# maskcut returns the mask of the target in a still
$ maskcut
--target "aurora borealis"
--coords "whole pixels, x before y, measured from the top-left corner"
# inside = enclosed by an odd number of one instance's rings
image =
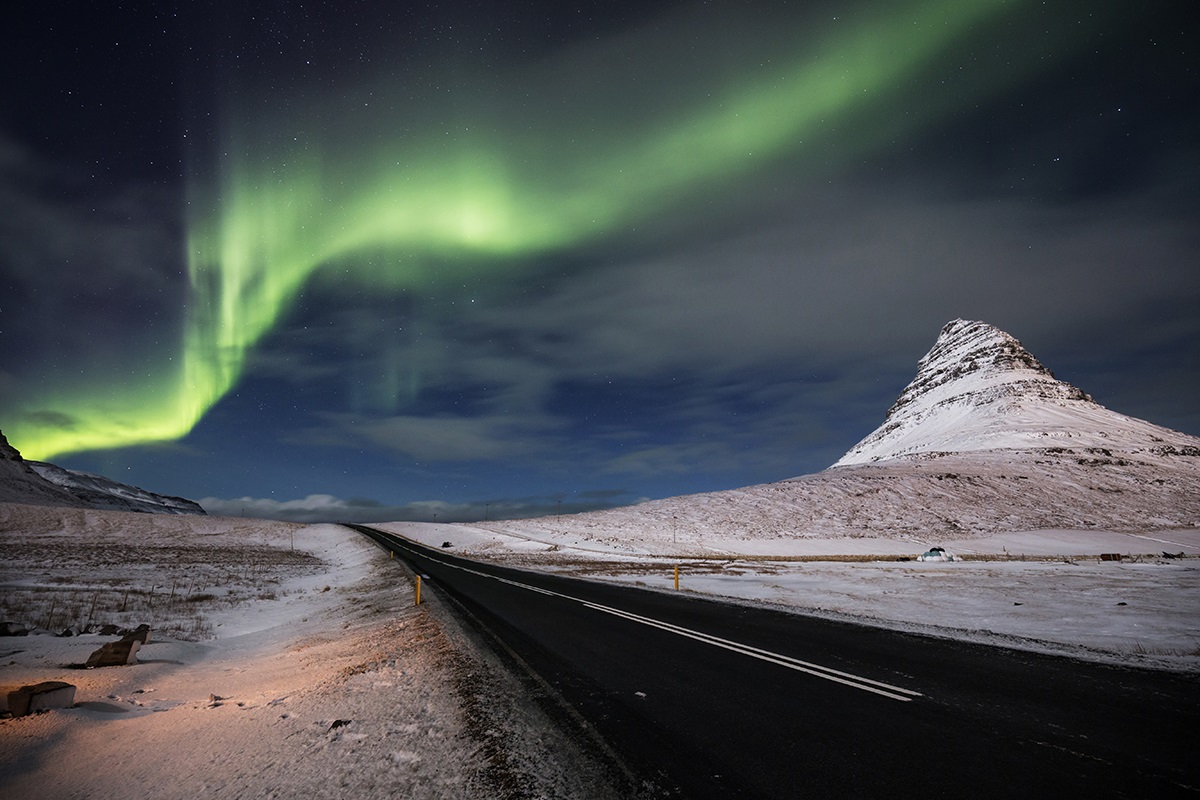
[[[1006,328],[1110,407],[1193,433],[1200,419],[1183,395],[1196,375],[1195,251],[1195,75],[1179,15],[1110,4],[928,1],[890,4],[521,4],[504,10],[458,2],[418,14],[364,1],[341,13],[310,4],[182,7],[80,19],[58,10],[17,15],[27,41],[10,56],[29,80],[0,127],[4,271],[0,428],[27,457],[105,472],[154,489],[266,514],[456,517],[566,509],[772,480],[821,468],[875,425],[946,318],[974,315]]]

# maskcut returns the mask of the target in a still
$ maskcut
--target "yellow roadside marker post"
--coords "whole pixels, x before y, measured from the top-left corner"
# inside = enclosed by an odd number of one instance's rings
[[[674,586],[675,590],[679,590],[679,566],[675,564],[674,571]]]
[[[421,579],[420,575],[416,575],[415,594],[415,605],[420,605],[421,601]]]

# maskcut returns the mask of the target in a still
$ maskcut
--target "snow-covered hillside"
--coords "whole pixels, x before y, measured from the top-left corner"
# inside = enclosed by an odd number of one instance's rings
[[[923,542],[1015,531],[1059,530],[1140,532],[1200,527],[1200,439],[1107,410],[1077,388],[1058,380],[1013,337],[985,323],[956,320],[946,325],[933,348],[920,362],[917,375],[889,411],[883,425],[823,472],[770,484],[648,502],[625,508],[534,520],[488,523],[491,530],[570,536],[599,542],[622,543],[648,553],[677,544],[709,550],[718,542],[763,542],[805,538],[884,537]]]
[[[523,521],[489,522],[486,527],[495,531],[568,534],[582,541],[627,542],[633,552],[734,550],[738,552],[787,553],[769,545],[799,538],[821,539],[882,537],[927,544],[1002,532],[1052,530],[1140,532],[1200,528],[1200,457],[1146,454],[1135,460],[1084,450],[992,451],[961,455],[911,455],[879,463],[832,468],[813,475],[747,488],[653,501],[626,508]],[[755,542],[753,552],[737,542]],[[877,544],[868,552],[882,552]]]
[[[174,514],[205,514],[198,504],[183,498],[162,495],[95,475],[65,469],[49,463],[25,461],[17,450],[9,444],[4,435],[0,432],[0,502]]]
[[[159,513],[190,514],[205,514],[204,510],[199,504],[184,498],[163,495],[117,482],[102,476],[64,469],[53,464],[42,462],[28,462],[33,471],[45,479],[88,503],[92,508]]]

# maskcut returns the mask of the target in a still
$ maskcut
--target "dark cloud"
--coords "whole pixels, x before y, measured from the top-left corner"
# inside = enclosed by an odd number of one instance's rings
[[[996,198],[964,204],[917,190],[867,186],[813,195],[805,206],[793,209],[789,221],[694,250],[683,244],[673,252],[648,260],[609,264],[562,281],[535,299],[515,298],[454,319],[449,337],[471,329],[474,340],[528,343],[528,349],[489,354],[504,366],[492,371],[518,379],[529,368],[541,387],[546,381],[534,364],[551,363],[558,379],[659,375],[688,370],[722,374],[791,361],[842,369],[866,362],[887,363],[928,343],[945,320],[958,316],[981,317],[1020,332],[1105,325],[1134,309],[1169,306],[1177,298],[1197,295],[1199,278],[1184,267],[1196,241],[1188,217],[1130,214],[1128,206],[1153,206],[1153,196],[1083,209],[1030,206]]]
[[[186,288],[177,197],[172,189],[151,184],[98,181],[74,168],[48,162],[0,133],[0,288],[6,350],[19,356],[5,359],[18,379],[39,383],[78,380],[81,370],[95,381],[116,368],[143,375],[155,369],[177,349]]]

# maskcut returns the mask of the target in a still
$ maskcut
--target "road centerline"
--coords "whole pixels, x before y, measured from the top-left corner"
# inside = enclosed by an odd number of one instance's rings
[[[915,698],[924,696],[921,692],[896,686],[749,645],[619,609],[614,608],[563,593],[538,587],[440,559],[432,555],[424,555],[402,545],[404,549],[415,555],[448,567],[530,591],[571,601],[592,609],[681,636],[810,675],[898,701],[909,702]]]
[[[586,601],[580,601],[587,607],[682,636],[811,675],[897,700],[907,702],[924,695],[922,693],[798,659],[662,621]]]

